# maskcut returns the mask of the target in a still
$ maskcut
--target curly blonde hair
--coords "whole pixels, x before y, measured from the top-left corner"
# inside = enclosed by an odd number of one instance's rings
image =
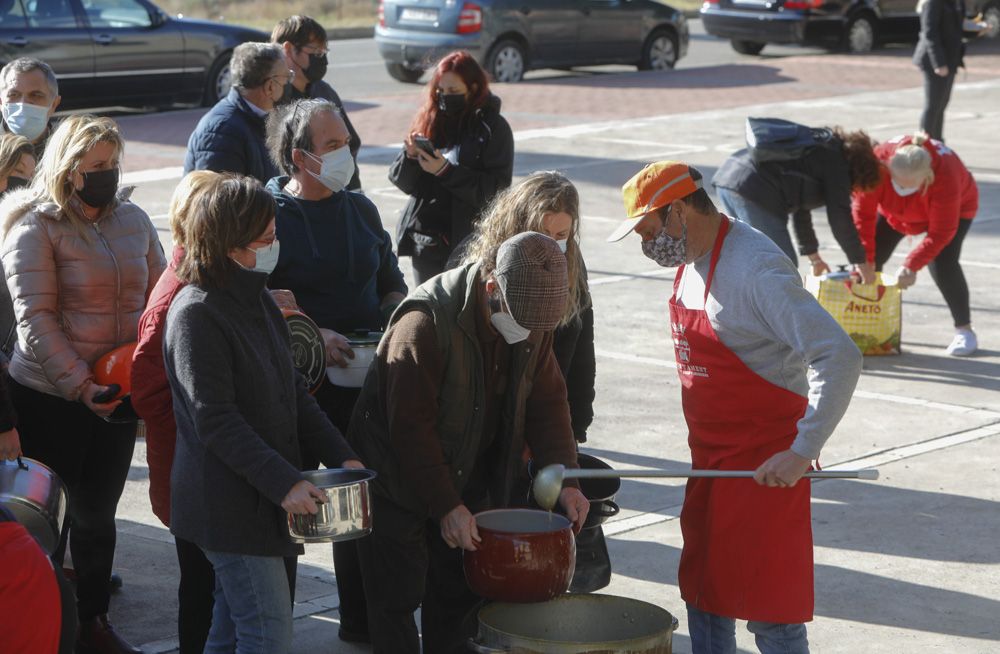
[[[566,213],[572,218],[566,253],[568,269],[569,294],[565,312],[559,326],[566,325],[586,307],[587,286],[585,269],[579,247],[579,194],[574,185],[562,173],[551,171],[535,172],[518,184],[498,194],[491,203],[476,226],[472,239],[463,258],[463,263],[477,262],[481,264],[481,273],[484,277],[494,272],[498,247],[514,235],[529,231],[543,232],[544,216],[555,213]]]
[[[935,177],[932,167],[932,158],[925,145],[930,139],[925,133],[919,132],[912,137],[910,144],[899,147],[888,161],[889,171],[914,176],[919,176],[922,180],[920,186],[922,193],[926,193],[928,188],[933,184]]]

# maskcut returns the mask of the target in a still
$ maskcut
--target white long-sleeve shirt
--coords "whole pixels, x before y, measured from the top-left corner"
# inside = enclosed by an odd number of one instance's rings
[[[705,281],[709,270],[711,251],[686,267],[678,289],[678,299],[683,306],[693,309],[705,308],[710,322],[721,341],[753,371],[771,383],[808,398],[808,408],[798,424],[798,434],[791,448],[796,453],[811,460],[816,458],[848,408],[861,371],[862,357],[856,345],[832,317],[803,286],[798,271],[789,258],[766,236],[744,223],[734,220],[725,239],[707,301],[704,300]]]

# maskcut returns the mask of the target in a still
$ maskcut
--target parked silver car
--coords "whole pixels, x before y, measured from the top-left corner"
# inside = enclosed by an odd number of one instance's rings
[[[689,40],[688,26],[682,13],[663,3],[650,0],[381,0],[375,39],[390,75],[400,81],[415,82],[444,55],[455,50],[466,50],[479,61],[496,82],[517,82],[530,69],[616,64],[636,65],[640,70],[664,70],[672,68],[686,53]]]

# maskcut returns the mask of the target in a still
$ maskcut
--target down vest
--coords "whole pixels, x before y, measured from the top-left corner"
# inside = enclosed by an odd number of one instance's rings
[[[108,212],[81,232],[55,203],[34,203],[31,189],[9,193],[0,205],[3,239],[0,254],[17,321],[18,340],[9,368],[11,376],[24,386],[71,401],[78,401],[81,388],[92,376],[91,368],[100,356],[117,346],[136,341],[138,322],[148,296],[166,264],[156,230],[144,210],[125,200],[118,200]]]

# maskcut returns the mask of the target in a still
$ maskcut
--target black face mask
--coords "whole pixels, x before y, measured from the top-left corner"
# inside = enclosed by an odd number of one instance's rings
[[[464,94],[442,94],[438,95],[438,109],[449,116],[456,116],[460,114],[464,111],[466,104],[466,99]]]
[[[326,54],[321,55],[313,54],[309,54],[309,67],[304,72],[306,78],[310,83],[314,83],[323,79],[328,69],[328,59]]]
[[[96,208],[104,208],[112,202],[118,190],[120,175],[120,169],[116,168],[86,173],[81,173],[84,179],[84,185],[82,189],[77,190],[77,195],[86,205]]]
[[[28,180],[23,178],[14,176],[9,176],[7,182],[7,186],[5,192],[13,191],[19,188],[27,187],[29,183]]]

